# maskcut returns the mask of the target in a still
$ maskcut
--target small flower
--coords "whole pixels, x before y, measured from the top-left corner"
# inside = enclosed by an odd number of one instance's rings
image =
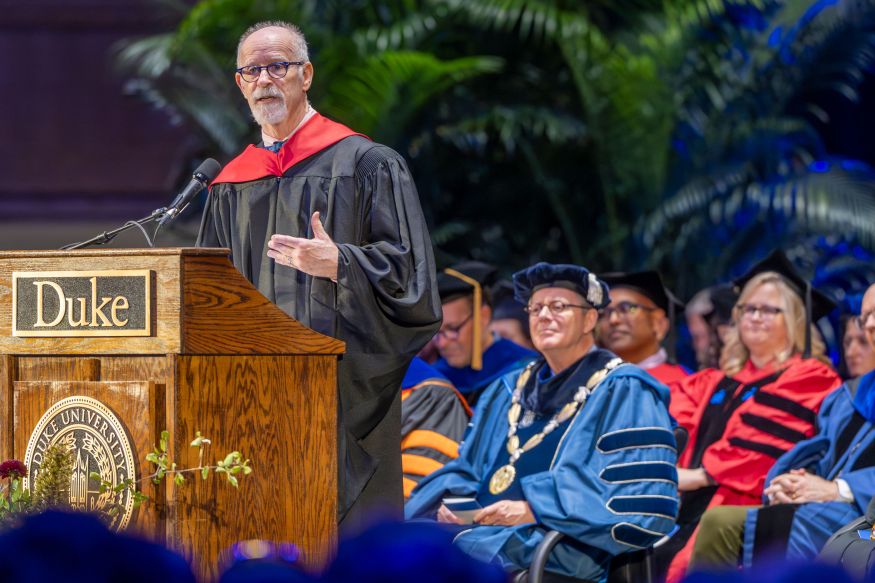
[[[23,462],[12,459],[0,463],[0,478],[19,478],[27,475],[27,468]]]

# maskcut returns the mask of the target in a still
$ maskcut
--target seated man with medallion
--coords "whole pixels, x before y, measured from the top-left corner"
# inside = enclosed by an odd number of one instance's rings
[[[455,544],[475,558],[496,562],[509,571],[526,569],[546,532],[554,529],[566,535],[550,556],[547,571],[594,582],[603,579],[611,559],[617,554],[650,546],[673,528],[678,508],[675,441],[668,409],[668,389],[636,366],[626,365],[616,355],[595,346],[593,334],[600,310],[610,303],[607,285],[581,266],[539,263],[514,275],[515,294],[526,306],[533,343],[543,356],[522,370],[513,371],[493,382],[483,395],[457,459],[422,480],[406,505],[407,519],[433,518],[456,528]],[[449,498],[468,498],[475,509],[470,527],[447,507]]]

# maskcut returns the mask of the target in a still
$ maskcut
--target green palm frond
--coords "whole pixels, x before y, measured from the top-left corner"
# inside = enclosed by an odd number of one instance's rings
[[[693,223],[701,222],[708,213],[711,206],[750,182],[753,168],[748,164],[741,164],[712,172],[708,175],[698,177],[678,190],[676,194],[662,203],[652,212],[641,221],[637,228],[644,247],[649,248],[661,247],[664,241],[670,241],[672,237],[671,230],[679,225],[681,230],[697,229],[698,225]]]
[[[503,65],[502,59],[495,57],[469,57],[447,60],[441,60],[431,54],[413,51],[389,51],[367,57],[353,67],[347,67],[343,76],[335,76],[329,81],[321,107],[332,116],[351,124],[364,133],[390,142],[420,108],[432,98],[453,85],[474,77],[500,71]]]
[[[198,89],[179,86],[169,93],[168,97],[177,108],[183,111],[188,118],[207,135],[210,140],[215,143],[224,154],[229,156],[239,152],[242,144],[246,143],[248,138],[253,132],[253,127],[251,119],[241,108],[231,106],[226,100],[219,98],[206,99]]]
[[[654,258],[655,263],[668,255],[679,257],[710,246],[710,251],[718,257],[730,242],[747,240],[743,232],[753,225],[767,225],[772,237],[818,233],[839,233],[869,248],[875,247],[875,185],[871,173],[844,169],[833,165],[826,171],[807,170],[786,178],[764,183],[749,181],[749,168],[739,167],[716,178],[700,179],[684,188],[638,226],[643,245],[662,249]]]
[[[454,220],[436,226],[430,230],[431,239],[436,246],[442,246],[451,241],[467,235],[471,232],[471,224],[462,221]]]
[[[259,21],[279,19],[294,23],[314,22],[313,15],[321,5],[319,0],[199,0],[177,30],[177,42],[180,53],[184,54],[187,47],[193,44],[201,44],[224,66],[232,67],[236,57],[236,48],[239,37],[247,27]],[[315,36],[320,32],[317,27],[312,31]]]
[[[664,7],[665,20],[668,24],[666,38],[673,39],[690,32],[697,32],[703,28],[709,26],[716,19],[724,16],[730,4],[727,0],[666,0]],[[748,0],[731,4],[737,7],[742,6],[750,6],[756,8],[763,8],[767,0]]]
[[[237,152],[252,128],[242,100],[231,80],[231,76],[213,57],[206,47],[191,41],[183,54],[174,57],[178,40],[172,35],[156,35],[151,37],[129,41],[117,46],[116,66],[134,77],[125,85],[128,92],[138,94],[154,105],[168,112],[175,121],[185,120],[198,129],[226,155]]]
[[[148,79],[156,79],[167,73],[173,62],[171,53],[174,45],[175,33],[167,33],[123,42],[116,46],[115,55],[115,64],[116,68],[129,74]]]
[[[531,106],[495,106],[478,115],[467,117],[455,123],[443,124],[436,129],[436,134],[441,138],[450,142],[462,151],[481,151],[488,146],[493,139],[497,140],[508,152],[515,152],[521,140],[528,139],[543,140],[554,145],[583,144],[587,136],[586,126],[578,119],[572,116],[556,112],[550,108]]]
[[[386,25],[376,25],[357,31],[353,36],[353,40],[362,54],[391,50],[414,49],[429,35],[436,31],[440,23],[448,15],[448,8],[444,6],[437,6],[435,12],[418,12],[409,14]]]
[[[432,4],[436,6],[445,6],[453,13],[463,15],[466,21],[485,30],[493,30],[505,32],[516,31],[521,38],[532,39],[537,42],[554,39],[562,34],[564,29],[574,25],[590,28],[583,8],[577,3],[571,4],[567,2],[544,0],[433,0]]]

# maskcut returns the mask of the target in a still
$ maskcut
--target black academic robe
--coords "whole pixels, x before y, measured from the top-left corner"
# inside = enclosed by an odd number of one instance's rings
[[[400,413],[400,385],[411,359],[436,332],[441,319],[432,248],[413,179],[401,155],[358,134],[346,137],[289,166],[290,151],[319,139],[314,128],[331,123],[317,115],[282,147],[277,159],[287,161],[258,179],[241,181],[254,175],[250,166],[266,159],[264,152],[251,147],[237,159],[244,159],[244,171],[232,173],[232,182],[213,184],[204,214],[197,245],[230,247],[234,265],[258,290],[292,317],[319,332],[347,342],[338,370],[339,412],[339,519],[343,527],[355,528],[368,508],[401,508]],[[311,276],[276,263],[266,255],[270,238],[274,233],[311,238],[310,217],[319,210],[325,229],[339,248],[338,282]]]

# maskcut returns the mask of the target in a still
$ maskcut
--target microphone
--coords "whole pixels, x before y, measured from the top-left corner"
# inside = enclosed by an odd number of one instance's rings
[[[211,183],[221,171],[221,166],[215,159],[209,158],[202,162],[193,174],[192,179],[180,193],[176,197],[158,221],[158,225],[161,226],[172,220],[186,208],[193,198]]]

